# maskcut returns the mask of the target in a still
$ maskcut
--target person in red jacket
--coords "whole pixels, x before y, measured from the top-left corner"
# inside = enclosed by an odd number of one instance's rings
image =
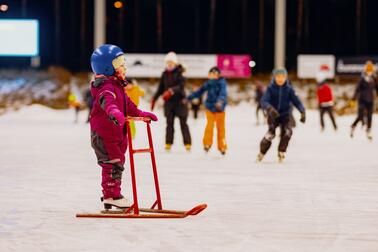
[[[327,85],[326,79],[324,74],[320,72],[317,76],[317,94],[319,106],[321,130],[323,131],[325,127],[324,120],[324,115],[326,112],[329,116],[332,122],[334,129],[337,130],[337,125],[334,116],[333,112],[334,110],[334,101],[333,94],[332,90],[328,84]]]

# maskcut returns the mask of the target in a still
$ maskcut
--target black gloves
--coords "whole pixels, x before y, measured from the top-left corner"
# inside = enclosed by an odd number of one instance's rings
[[[306,119],[306,115],[305,112],[301,112],[300,122],[303,123],[305,123]]]
[[[268,115],[270,117],[274,119],[275,119],[279,116],[279,112],[274,108],[271,106],[270,105],[267,109]]]

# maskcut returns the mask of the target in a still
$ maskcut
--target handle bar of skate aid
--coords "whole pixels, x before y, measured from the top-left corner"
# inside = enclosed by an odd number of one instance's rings
[[[125,118],[127,119],[125,120],[130,121],[142,121],[148,123],[152,122],[150,121],[152,120],[148,117],[131,117],[129,116]]]

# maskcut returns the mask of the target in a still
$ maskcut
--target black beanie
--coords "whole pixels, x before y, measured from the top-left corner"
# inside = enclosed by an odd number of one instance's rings
[[[221,74],[221,73],[220,69],[216,66],[212,67],[209,71],[209,73],[214,73]]]

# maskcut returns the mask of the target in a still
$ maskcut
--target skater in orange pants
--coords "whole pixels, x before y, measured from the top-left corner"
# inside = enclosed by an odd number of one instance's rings
[[[203,139],[203,144],[205,148],[206,152],[212,145],[213,141],[213,134],[214,124],[216,125],[217,131],[217,138],[218,150],[222,152],[224,155],[227,148],[225,137],[225,112],[216,112],[206,111],[206,114],[207,122]]]
[[[204,148],[206,152],[211,148],[213,141],[213,135],[214,123],[216,126],[217,130],[218,150],[224,155],[225,155],[227,148],[225,137],[225,108],[227,104],[227,84],[225,79],[221,77],[221,73],[218,67],[214,67],[210,69],[208,76],[209,79],[195,92],[190,95],[187,99],[191,100],[195,98],[200,98],[204,92],[207,92],[207,97],[205,102],[207,123],[203,139]]]

